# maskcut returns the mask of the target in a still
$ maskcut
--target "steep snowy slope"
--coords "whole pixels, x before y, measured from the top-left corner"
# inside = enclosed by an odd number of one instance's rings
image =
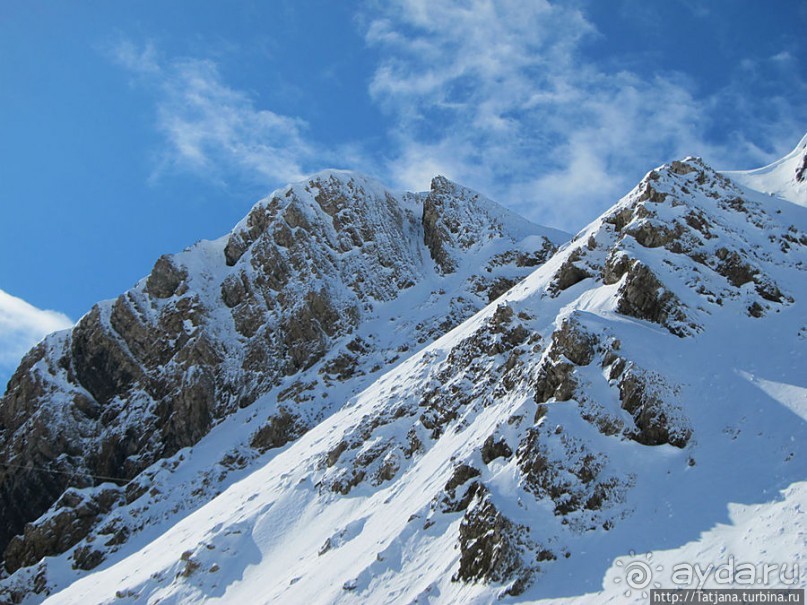
[[[807,207],[807,134],[797,146],[791,153],[777,161],[765,167],[748,171],[727,171],[723,173],[736,182],[751,189],[780,197]]]
[[[807,208],[742,187],[690,157],[654,170],[628,195],[515,288],[447,334],[368,383],[348,403],[277,454],[250,468],[213,500],[184,518],[138,535],[91,573],[54,595],[47,602],[229,602],[462,603],[519,600],[647,602],[640,592],[626,591],[622,570],[631,552],[655,552],[658,584],[673,588],[668,571],[679,556],[720,565],[728,556],[747,557],[754,563],[798,563],[805,550],[804,515],[807,442],[806,323]],[[183,475],[221,472],[221,449],[253,431],[254,415],[242,409],[138,485],[145,493],[105,517],[113,528],[127,525],[176,501],[158,498]],[[77,578],[69,557],[61,555],[27,571],[44,586],[60,588]],[[776,576],[765,585],[791,586],[790,576]],[[79,545],[88,552],[104,550],[96,539]],[[255,404],[272,406],[268,396]]]
[[[119,298],[98,304],[74,329],[51,336],[26,356],[0,403],[0,533],[5,569],[16,576],[3,584],[23,593],[30,589],[31,568],[44,556],[68,552],[77,570],[93,569],[106,555],[95,548],[75,547],[93,540],[115,551],[141,530],[147,533],[205,502],[263,452],[281,447],[333,412],[382,372],[477,311],[543,262],[567,236],[529,223],[473,192],[438,177],[427,194],[396,194],[362,175],[331,171],[278,191],[256,205],[230,235],[213,242],[201,242],[179,254],[160,258],[149,276]],[[158,490],[159,476],[188,456],[182,453],[219,425],[231,427],[248,419],[252,422],[202,463],[205,475],[173,473]],[[143,512],[142,520],[116,525],[102,522],[108,513],[129,507]],[[168,509],[149,505],[166,497],[172,502]]]

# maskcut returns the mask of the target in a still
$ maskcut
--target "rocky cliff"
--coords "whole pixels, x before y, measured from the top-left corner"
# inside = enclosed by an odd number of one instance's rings
[[[274,389],[278,396],[254,445],[261,450],[282,446],[337,409],[343,401],[306,396],[317,387],[350,381],[350,389],[358,389],[360,375],[372,375],[396,363],[403,350],[416,349],[467,318],[549,256],[564,235],[518,221],[494,203],[439,177],[425,194],[396,194],[364,176],[331,171],[278,191],[256,205],[228,236],[158,259],[150,275],[115,300],[99,303],[71,330],[48,337],[25,357],[0,404],[0,509],[0,545],[6,569],[11,572],[67,549],[86,536],[96,517],[133,498],[130,480],[154,463],[198,442],[215,425]],[[388,311],[403,296],[412,312],[406,317]],[[90,490],[83,496],[71,496],[74,489]]]

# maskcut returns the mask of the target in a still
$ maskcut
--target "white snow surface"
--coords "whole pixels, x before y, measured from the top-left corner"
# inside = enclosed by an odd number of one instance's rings
[[[725,171],[724,174],[736,182],[749,188],[765,193],[783,198],[803,206],[807,206],[807,135],[805,135],[795,149],[784,157],[762,168],[746,171]],[[802,178],[797,178],[798,173]]]
[[[250,460],[246,466],[215,480],[224,453],[241,449],[267,412],[276,409],[277,389],[222,421],[202,441],[146,473],[160,497],[145,497],[112,513],[129,523],[154,522],[89,574],[77,574],[66,555],[48,559],[48,581],[59,588],[45,603],[495,603],[647,603],[645,593],[627,586],[625,568],[636,559],[652,563],[654,586],[693,588],[673,581],[672,571],[684,563],[710,570],[704,587],[742,587],[741,583],[723,584],[713,570],[726,564],[780,564],[788,573],[767,577],[765,586],[807,588],[807,325],[807,237],[804,187],[789,176],[804,153],[806,137],[793,154],[759,171],[719,175],[695,159],[653,170],[640,185],[515,288],[434,342],[367,376],[360,388],[315,386],[313,399],[345,398],[348,402],[293,443]],[[512,582],[457,582],[461,553],[457,532],[478,499],[464,512],[440,508],[447,483],[460,462],[474,466],[498,511],[554,556],[536,563],[524,593],[508,595]],[[605,504],[560,515],[551,497],[531,492],[517,454],[483,462],[479,450],[490,435],[502,438],[516,452],[529,429],[545,438],[547,457],[563,463],[582,448],[603,463],[598,475],[617,487]],[[654,385],[673,429],[691,435],[684,446],[642,444],[620,432],[599,431],[590,415],[629,428],[634,420],[623,407],[604,350],[615,351]],[[536,418],[535,377],[563,320],[574,322],[604,343],[592,362],[575,367],[578,387],[570,401],[551,396]],[[620,299],[629,275],[607,285],[598,275],[620,255],[649,267],[674,299],[680,313],[661,324],[621,312]],[[518,348],[516,370],[508,369],[510,350],[495,349],[461,358],[475,340],[491,337],[493,321],[505,304],[535,337]],[[392,318],[406,318],[427,282],[378,307],[359,335],[401,346],[387,328]],[[688,245],[697,238],[692,255],[637,243],[641,228],[675,224],[699,224],[679,238]],[[429,433],[424,403],[432,392],[450,392],[447,405],[457,403],[440,434]],[[756,270],[759,279],[736,285],[722,274],[719,259],[734,251]],[[181,506],[198,476],[211,479],[217,494],[198,506]],[[556,289],[558,272],[572,263],[590,274],[565,289]],[[630,210],[628,226],[616,231],[611,221],[623,210]],[[661,203],[644,199],[649,187],[667,195]],[[405,455],[413,433],[422,445]]]

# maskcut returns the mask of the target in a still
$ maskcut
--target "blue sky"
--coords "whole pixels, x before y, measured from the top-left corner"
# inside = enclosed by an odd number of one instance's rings
[[[415,0],[344,2],[319,0],[216,2],[204,0],[147,0],[139,2],[4,0],[0,7],[0,288],[18,302],[0,306],[0,378],[42,333],[81,317],[97,300],[114,297],[147,273],[159,255],[227,232],[261,196],[288,182],[327,167],[354,169],[373,175],[392,187],[423,190],[438,172],[479,190],[537,222],[575,231],[604,211],[653,166],[684,155],[701,155],[718,168],[748,168],[763,165],[792,149],[807,130],[807,79],[803,31],[807,31],[807,6],[802,0],[612,1]]]

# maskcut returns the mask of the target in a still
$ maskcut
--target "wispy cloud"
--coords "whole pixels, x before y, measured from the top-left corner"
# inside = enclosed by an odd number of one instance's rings
[[[307,123],[298,117],[284,115],[257,106],[251,95],[226,85],[216,63],[210,60],[193,58],[162,59],[154,45],[139,47],[129,41],[121,41],[111,49],[114,59],[132,74],[139,84],[153,88],[157,96],[157,127],[167,140],[155,177],[169,170],[189,170],[210,178],[225,180],[228,174],[234,171],[242,177],[258,178],[270,182],[297,180],[304,177],[311,161],[320,162],[326,153],[312,144],[307,136]]]
[[[532,218],[574,230],[606,208],[654,164],[682,155],[699,154],[718,164],[731,166],[757,158],[761,164],[773,157],[751,142],[740,124],[729,141],[713,142],[705,134],[729,105],[735,118],[747,116],[751,123],[770,126],[770,137],[800,135],[791,104],[773,94],[760,116],[759,104],[743,99],[741,86],[731,86],[709,97],[697,97],[694,84],[678,73],[658,73],[647,79],[629,71],[615,71],[584,57],[583,44],[599,34],[574,3],[552,3],[546,0],[483,0],[451,1],[399,0],[382,5],[366,29],[366,40],[383,54],[369,90],[394,122],[393,133],[400,153],[390,162],[390,173],[403,186],[422,187],[431,172],[439,171],[517,207]],[[786,65],[789,56],[778,55],[770,60]],[[803,77],[793,84],[804,86]]]
[[[140,84],[152,88],[157,101],[156,124],[166,141],[155,176],[174,170],[192,171],[209,179],[250,178],[272,186],[297,179],[323,167],[341,167],[367,171],[400,188],[423,189],[438,172],[481,191],[537,221],[574,231],[611,205],[654,165],[684,155],[701,155],[720,168],[746,168],[767,163],[802,134],[798,117],[807,111],[807,86],[797,55],[785,47],[769,58],[756,58],[737,65],[723,89],[703,95],[703,86],[682,73],[648,70],[640,74],[587,53],[588,43],[603,36],[584,13],[585,2],[560,3],[547,0],[367,0],[358,23],[377,60],[367,91],[387,119],[380,152],[359,140],[323,145],[302,118],[273,111],[250,94],[227,84],[217,64],[206,58],[163,58],[155,47],[122,42],[115,46],[113,56]],[[772,72],[778,74],[777,82],[789,82],[788,90],[769,90],[762,98],[747,94],[750,87],[758,91]],[[710,14],[688,0],[683,3],[701,19]]]
[[[17,366],[25,353],[45,336],[52,332],[68,328],[74,324],[66,315],[55,311],[42,310],[17,297],[0,290],[0,378],[4,382],[0,386],[1,391],[5,386],[5,381]]]

